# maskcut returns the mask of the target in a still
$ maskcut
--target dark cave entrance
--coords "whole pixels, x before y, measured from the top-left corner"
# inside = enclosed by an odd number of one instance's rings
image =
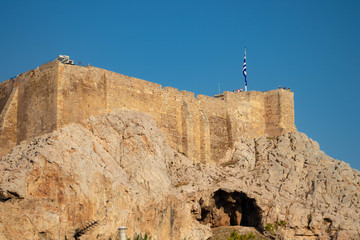
[[[257,205],[255,199],[249,198],[245,193],[236,191],[232,192],[227,192],[223,190],[219,189],[214,193],[212,198],[208,202],[208,204],[205,204],[204,200],[200,199],[199,203],[201,208],[201,218],[198,218],[198,221],[204,224],[210,225],[211,227],[230,226],[250,226],[260,230],[261,226],[261,209]]]
[[[237,225],[245,226],[249,226],[258,227],[261,221],[260,216],[260,208],[256,204],[255,199],[248,198],[245,193],[241,192],[237,192],[237,191],[229,193],[224,191],[220,189],[214,193],[215,206],[219,209],[223,208],[225,213],[229,215],[230,221],[230,226],[239,226]]]

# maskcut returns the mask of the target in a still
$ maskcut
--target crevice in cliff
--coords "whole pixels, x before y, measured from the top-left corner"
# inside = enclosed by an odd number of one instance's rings
[[[258,162],[259,160],[259,153],[257,147],[258,144],[256,140],[254,138],[254,144],[255,158],[255,167]]]
[[[201,217],[196,220],[203,224],[208,225],[213,228],[223,226],[249,226],[253,227],[257,229],[261,229],[261,209],[257,205],[255,199],[249,198],[245,193],[236,191],[232,192],[228,192],[220,189],[214,192],[212,197],[206,202],[202,199],[200,199],[199,204],[201,208]]]
[[[13,198],[22,199],[22,198],[18,193],[11,191],[7,191],[9,195],[14,196]]]
[[[6,191],[6,193],[5,194],[0,192],[0,202],[5,202],[11,199],[23,199],[23,197],[21,197],[18,193],[11,191]]]
[[[5,202],[11,199],[10,197],[6,198],[2,198],[1,197],[0,202]]]

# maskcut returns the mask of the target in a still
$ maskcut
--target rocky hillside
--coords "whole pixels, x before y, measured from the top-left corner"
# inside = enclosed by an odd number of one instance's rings
[[[257,230],[269,238],[288,239],[360,239],[360,172],[350,168],[348,164],[331,158],[320,150],[318,144],[297,131],[277,138],[260,137],[256,139],[244,138],[217,163],[195,164],[185,156],[169,147],[164,136],[151,116],[139,112],[117,111],[97,118],[92,117],[81,125],[69,125],[57,131],[20,144],[0,160],[0,239],[83,239],[116,239],[118,226],[125,225],[128,229],[128,237],[137,232],[149,232],[156,239],[208,239],[212,234],[211,230],[224,226],[246,226]]]

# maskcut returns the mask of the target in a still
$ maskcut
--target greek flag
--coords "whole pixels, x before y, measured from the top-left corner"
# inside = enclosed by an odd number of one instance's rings
[[[247,87],[247,79],[246,64],[246,47],[245,49],[244,61],[243,66],[243,74],[245,78],[245,90]]]

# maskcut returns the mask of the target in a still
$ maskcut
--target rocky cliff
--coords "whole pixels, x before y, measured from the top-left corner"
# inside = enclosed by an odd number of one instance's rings
[[[294,132],[277,137],[242,138],[216,163],[195,163],[171,147],[151,115],[130,111],[115,111],[109,114],[89,118],[81,124],[68,125],[58,130],[21,143],[0,160],[0,239],[73,239],[76,234],[82,239],[115,239],[118,226],[125,225],[128,229],[128,237],[137,232],[150,232],[155,239],[208,239],[212,234],[211,229],[223,226],[251,226],[270,238],[287,239],[360,239],[360,172],[350,168],[348,164],[331,158],[319,149],[319,145],[302,133]]]

